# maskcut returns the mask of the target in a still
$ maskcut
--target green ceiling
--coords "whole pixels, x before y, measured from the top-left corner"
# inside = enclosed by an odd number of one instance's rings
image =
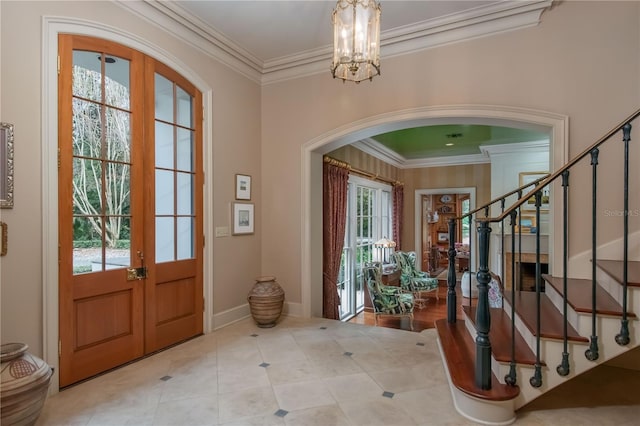
[[[511,128],[482,125],[435,125],[429,126],[405,129],[382,134],[372,137],[375,141],[396,152],[408,160],[426,158],[464,155],[480,153],[479,145],[493,145],[544,140],[548,139],[548,134],[534,131]],[[449,147],[445,144],[454,144]]]

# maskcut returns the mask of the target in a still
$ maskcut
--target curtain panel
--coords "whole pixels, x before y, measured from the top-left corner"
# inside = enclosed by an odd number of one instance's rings
[[[347,193],[349,174],[348,169],[324,162],[323,175],[323,305],[323,317],[331,319],[340,319],[339,310],[340,300],[337,285],[339,271],[343,249],[346,223],[347,199]]]
[[[396,243],[396,250],[401,250],[402,244],[401,245],[402,229],[403,208],[404,202],[404,193],[402,184],[394,184],[393,189],[393,239]]]

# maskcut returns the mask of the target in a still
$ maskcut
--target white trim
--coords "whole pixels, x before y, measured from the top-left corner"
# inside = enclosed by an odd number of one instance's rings
[[[321,167],[322,155],[338,148],[374,135],[400,129],[437,124],[443,121],[464,124],[484,124],[527,129],[549,132],[552,145],[550,152],[552,169],[556,170],[568,161],[568,116],[528,108],[488,105],[444,105],[446,106],[424,107],[390,112],[355,121],[327,132],[305,143],[301,148],[301,204],[301,293],[304,316],[321,316],[322,301],[312,300],[311,295],[317,293],[315,286],[321,285],[321,281],[317,277],[322,274],[316,263],[312,263],[312,252],[316,254],[323,242],[317,240],[322,233],[316,228],[321,226],[321,209],[312,209],[312,191],[321,192],[321,182],[318,182],[318,167]],[[553,210],[549,213],[550,229],[554,229],[554,234],[560,235],[560,221],[553,221]],[[553,206],[562,205],[556,198],[561,191],[553,192]],[[559,263],[553,256],[553,237],[550,235],[550,258]]]
[[[478,148],[488,157],[492,155],[509,154],[515,153],[522,154],[531,153],[548,152],[549,148],[549,140],[532,141],[506,144],[492,145],[482,145]]]
[[[474,210],[476,207],[476,187],[459,187],[455,188],[416,189],[414,196],[414,235],[416,258],[416,265],[422,265],[422,204],[421,199],[423,195],[444,194],[470,194],[470,210]],[[475,271],[475,259],[471,258],[469,267],[471,271]],[[476,238],[472,239],[472,244],[476,243]],[[475,247],[472,248],[472,253],[476,252]]]
[[[58,185],[57,154],[58,140],[58,108],[57,75],[58,33],[80,34],[107,39],[128,46],[155,58],[178,72],[192,83],[203,93],[203,166],[205,174],[204,199],[204,206],[212,211],[212,195],[205,188],[213,188],[213,160],[209,152],[212,146],[212,90],[204,80],[192,70],[168,52],[128,32],[96,22],[66,17],[42,16],[42,90],[41,94],[42,126],[41,142],[42,158],[42,242],[43,340],[43,359],[55,369],[51,382],[50,393],[57,393],[59,386],[59,370],[58,347],[59,336],[58,317]],[[206,301],[203,325],[205,333],[213,330],[213,272],[208,265],[213,265],[213,243],[203,249],[203,291]],[[203,226],[206,241],[213,242],[213,219],[205,213]]]
[[[174,2],[134,1],[117,0],[115,3],[184,42],[255,82],[265,85],[325,72],[331,59],[331,46],[326,46],[281,57],[261,60],[201,20],[185,10]],[[381,56],[389,58],[453,43],[534,26],[539,23],[543,11],[552,5],[552,0],[528,0],[519,2],[508,1],[493,3],[462,12],[382,32],[381,37]]]

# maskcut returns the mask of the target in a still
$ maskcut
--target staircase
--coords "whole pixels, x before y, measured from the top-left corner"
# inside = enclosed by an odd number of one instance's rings
[[[629,146],[632,124],[640,115],[639,109],[559,170],[510,192],[463,216],[449,222],[449,266],[447,304],[447,318],[436,322],[439,346],[449,380],[455,406],[459,413],[475,422],[494,425],[511,424],[516,418],[516,410],[557,386],[640,345],[640,328],[636,317],[640,312],[640,265],[637,240],[633,243],[635,260],[629,260],[629,243],[633,236],[629,229],[629,218],[637,210],[629,211],[629,197],[638,197],[638,182],[629,182]],[[517,252],[515,243],[522,236],[522,226],[518,226],[522,204],[535,197],[536,223],[540,223],[542,191],[556,181],[562,181],[562,202],[552,206],[555,217],[562,221],[563,235],[555,237],[553,249],[562,254],[562,265],[552,269],[562,271],[561,276],[543,275],[540,260],[541,251],[539,233],[536,238],[536,258],[535,291],[518,291],[515,262]],[[607,242],[610,248],[611,241],[620,244],[620,258],[603,259],[599,254],[603,245],[597,241],[597,230],[603,215],[598,210],[598,157],[600,150],[620,151],[608,148],[621,133],[624,146],[623,167],[606,172],[620,175],[619,190],[608,187],[607,191],[616,190],[623,194],[621,205],[617,208],[622,213],[622,229]],[[466,299],[463,308],[464,320],[456,320],[457,302],[455,267],[455,248],[456,228],[463,221],[475,222],[478,230],[475,256],[478,260],[478,299]],[[511,268],[514,284],[502,291],[501,307],[490,307],[488,298],[490,238],[491,224],[500,224],[503,246],[505,229],[511,229],[512,262],[502,268]],[[586,214],[591,210],[591,229],[571,229],[572,232],[591,234],[590,267],[574,272],[575,267],[569,267],[569,195],[570,191],[591,191],[591,205],[578,207]],[[577,167],[590,167],[591,183],[580,182],[571,187],[570,174]],[[489,207],[500,202],[501,215],[489,218]],[[505,207],[505,198],[516,193],[518,198],[511,206]],[[494,252],[505,253],[503,247]],[[533,188],[523,195],[528,186]]]

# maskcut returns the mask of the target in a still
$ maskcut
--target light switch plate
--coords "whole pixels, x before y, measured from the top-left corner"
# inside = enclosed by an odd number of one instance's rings
[[[215,230],[215,237],[224,237],[229,236],[229,228],[227,227],[216,227]]]

